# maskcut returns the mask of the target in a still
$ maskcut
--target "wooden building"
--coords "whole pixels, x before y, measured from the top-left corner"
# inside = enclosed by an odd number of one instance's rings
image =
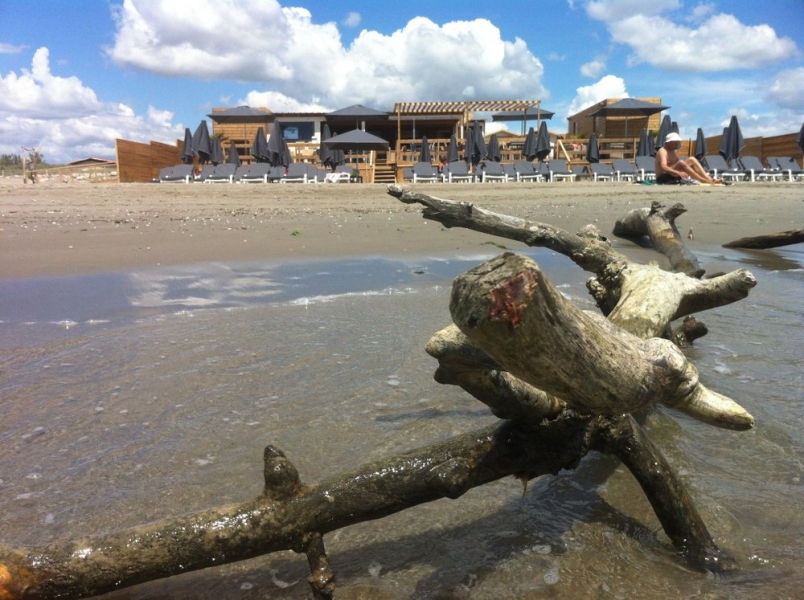
[[[662,117],[659,111],[649,116],[639,115],[616,116],[612,115],[600,115],[602,109],[623,100],[623,98],[610,98],[597,103],[573,115],[568,118],[568,134],[570,138],[587,139],[594,133],[603,138],[638,138],[643,128],[657,132],[660,126]],[[661,106],[661,97],[645,97],[633,99]]]

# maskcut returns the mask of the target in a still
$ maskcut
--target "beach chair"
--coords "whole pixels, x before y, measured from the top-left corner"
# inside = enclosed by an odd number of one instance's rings
[[[403,181],[408,182],[413,182],[414,177],[413,168],[414,167],[404,167],[403,170]]]
[[[291,163],[286,170],[282,177],[279,179],[279,183],[308,183],[309,172],[308,171],[308,163]]]
[[[465,182],[470,183],[474,181],[474,175],[469,172],[467,164],[463,161],[455,161],[448,164],[445,168],[446,179],[449,183],[458,182]]]
[[[502,164],[496,161],[488,161],[483,164],[481,178],[481,182],[499,181],[505,183],[508,181],[508,177],[503,169]]]
[[[234,164],[226,163],[222,163],[217,165],[205,165],[200,176],[196,181],[204,183],[232,183],[236,167]]]
[[[654,157],[646,156],[637,156],[635,159],[636,168],[638,173],[638,179],[641,181],[655,181],[655,161]]]
[[[590,179],[591,171],[587,165],[578,165],[571,168],[571,172],[575,175],[575,180],[579,181],[583,179],[586,180]]]
[[[745,174],[741,169],[728,165],[723,157],[719,155],[705,155],[703,158],[704,165],[713,179],[722,179],[740,180],[744,178]]]
[[[588,172],[591,173],[593,181],[597,182],[600,181],[614,181],[615,173],[611,165],[603,163],[590,163],[587,168]]]
[[[537,171],[535,166],[532,162],[524,160],[514,162],[513,167],[516,175],[514,180],[520,182],[525,181],[540,182],[544,180],[543,175]]]
[[[159,182],[162,183],[179,182],[189,184],[194,178],[193,164],[180,164],[171,167],[167,167],[160,169]]]
[[[431,182],[439,182],[440,177],[436,167],[429,163],[423,162],[418,162],[413,165],[412,169],[413,173],[412,180],[413,183]]]
[[[625,159],[614,159],[612,162],[612,167],[618,181],[635,181],[639,173],[634,163]]]
[[[772,169],[764,166],[758,157],[754,156],[743,156],[738,159],[739,166],[751,182],[759,180],[766,180],[778,181],[782,179],[783,174],[778,168]]]
[[[799,180],[804,180],[804,170],[793,157],[789,156],[783,157],[769,157],[768,162],[771,167],[777,167],[784,176],[786,175],[789,181],[792,182]]]
[[[549,180],[550,182],[563,181],[575,181],[577,175],[568,168],[566,160],[562,159],[553,159],[549,161],[548,166],[550,176]]]
[[[246,167],[242,167],[236,170],[236,176],[239,171],[239,177],[234,178],[237,183],[268,183],[268,176],[271,166],[267,163],[256,163]]]

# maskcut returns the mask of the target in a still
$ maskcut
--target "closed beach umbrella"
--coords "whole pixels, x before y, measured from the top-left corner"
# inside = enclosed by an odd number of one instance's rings
[[[545,160],[549,155],[551,150],[550,143],[550,136],[546,123],[542,122],[537,133],[536,146],[536,157],[541,162]]]
[[[250,153],[258,162],[268,162],[267,140],[264,131],[263,127],[259,127],[251,146]]]
[[[421,144],[421,150],[419,154],[418,162],[423,163],[431,164],[432,162],[431,153],[427,136],[423,136]]]
[[[222,147],[220,139],[218,136],[214,136],[211,141],[211,145],[209,158],[210,162],[216,165],[224,162],[224,156]]]
[[[182,163],[187,164],[191,164],[193,161],[194,153],[192,147],[192,134],[189,128],[185,128],[185,133],[184,140],[181,153],[181,157]]]
[[[234,141],[235,140],[231,140],[228,154],[227,163],[236,165],[237,167],[241,166],[241,162],[237,147]]]
[[[600,158],[599,151],[599,146],[597,137],[597,133],[592,133],[589,140],[587,148],[586,156],[586,160],[590,163],[599,163]]]
[[[667,135],[672,132],[672,120],[670,116],[666,114],[663,118],[660,127],[657,137],[656,142],[656,147],[660,148],[664,145],[665,141]]]
[[[718,151],[719,153],[727,162],[737,158],[741,150],[746,146],[736,116],[732,116],[729,125],[725,128]]]
[[[698,128],[697,130],[694,155],[699,160],[708,153],[706,141],[703,132],[701,128]]]
[[[452,162],[456,162],[459,160],[459,156],[456,135],[452,134],[447,148],[446,159],[448,163]]]
[[[498,137],[496,133],[491,136],[487,149],[486,155],[489,160],[496,162],[500,162],[502,157]]]
[[[474,121],[467,132],[466,143],[465,161],[473,165],[477,165],[486,155],[486,149],[481,127],[478,121]]]
[[[527,161],[531,161],[535,159],[537,154],[536,151],[536,133],[533,127],[530,127],[527,133],[522,149],[522,155]]]
[[[211,149],[211,145],[208,127],[206,120],[202,120],[193,135],[192,142],[193,151],[199,158],[199,163],[203,165],[209,160]]]
[[[267,156],[269,164],[273,166],[283,166],[287,168],[292,161],[288,145],[284,137],[283,129],[280,123],[275,123],[270,137],[267,142]]]
[[[637,149],[636,156],[651,156],[651,147],[653,145],[648,142],[649,134],[647,128],[643,128],[640,136]]]
[[[324,123],[321,129],[321,142],[319,146],[319,159],[324,166],[332,167],[332,155],[333,151],[327,146],[323,142],[331,137],[330,129],[328,124]]]

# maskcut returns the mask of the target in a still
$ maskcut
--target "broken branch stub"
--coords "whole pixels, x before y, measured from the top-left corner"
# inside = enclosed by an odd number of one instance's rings
[[[712,393],[699,383],[697,370],[671,342],[659,338],[641,339],[607,321],[598,315],[581,311],[552,286],[535,262],[527,257],[505,253],[457,277],[453,285],[450,305],[453,321],[472,342],[513,375],[583,411],[600,414],[616,414],[635,411],[657,402],[679,409],[708,423],[733,429],[747,429],[753,425],[753,418],[734,402],[720,395],[712,395],[712,404],[707,403]]]

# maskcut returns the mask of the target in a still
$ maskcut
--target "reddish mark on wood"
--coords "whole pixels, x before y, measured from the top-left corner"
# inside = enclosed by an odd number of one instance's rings
[[[536,285],[536,275],[531,271],[524,271],[491,291],[492,298],[489,313],[490,320],[508,320],[515,328],[521,321],[520,312],[527,304],[531,296],[532,291]]]

